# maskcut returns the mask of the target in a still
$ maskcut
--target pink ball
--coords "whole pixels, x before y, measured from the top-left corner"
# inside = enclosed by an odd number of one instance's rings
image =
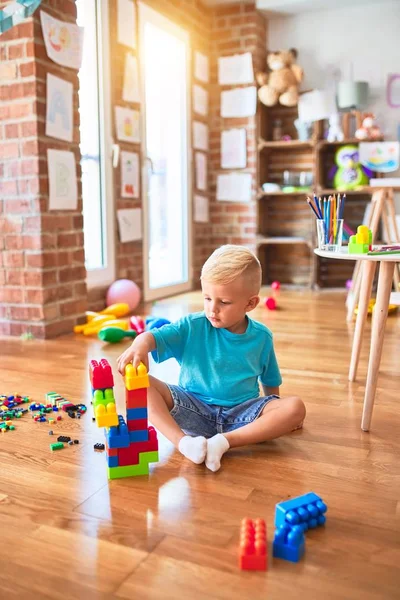
[[[276,290],[276,291],[280,289],[281,285],[279,281],[273,281],[271,285],[272,290]]]
[[[122,279],[112,283],[107,292],[106,301],[107,306],[119,303],[126,303],[129,305],[130,311],[134,311],[140,302],[141,294],[140,288],[132,280]]]
[[[266,308],[270,310],[275,310],[277,306],[276,301],[273,297],[267,297],[264,303]]]
[[[349,290],[352,288],[352,280],[350,279],[349,278],[346,282],[346,289]]]

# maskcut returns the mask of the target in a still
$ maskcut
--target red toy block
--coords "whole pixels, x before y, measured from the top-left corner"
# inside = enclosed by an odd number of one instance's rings
[[[71,403],[67,403],[69,404],[64,404],[63,403],[62,410],[66,412],[69,408],[74,408],[75,405]]]
[[[109,456],[118,456],[118,449],[116,448],[109,448],[109,447],[106,440],[105,439],[105,444],[104,442],[106,454]]]
[[[118,466],[129,466],[139,464],[139,454],[143,452],[158,451],[158,442],[156,430],[151,425],[148,429],[149,434],[149,438],[147,442],[132,442],[128,448],[122,448],[118,449]]]
[[[131,420],[127,421],[128,431],[132,431],[145,430],[148,428],[148,420],[146,419],[137,419],[135,420]]]
[[[254,520],[246,518],[242,520],[241,527],[239,554],[239,568],[243,570],[267,570],[267,557],[266,528],[265,521],[259,518]]]
[[[113,388],[114,384],[113,376],[110,364],[108,362],[106,359],[101,359],[100,363],[95,360],[91,360],[89,364],[89,371],[90,379],[92,386],[94,390],[100,389]]]
[[[141,388],[134,390],[126,390],[126,409],[135,408],[147,408],[147,388]]]

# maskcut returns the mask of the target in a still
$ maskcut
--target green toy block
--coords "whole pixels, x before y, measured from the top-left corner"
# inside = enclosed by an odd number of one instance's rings
[[[104,390],[95,390],[93,397],[93,406],[95,407],[101,404],[105,405],[106,406],[110,403],[115,403],[114,393],[112,388],[109,388]]]
[[[50,447],[51,451],[52,451],[64,448],[64,444],[61,442],[58,442],[50,444]]]
[[[159,458],[158,451],[153,451],[151,452],[144,452],[139,454],[139,464],[119,467],[108,467],[108,477],[111,481],[111,479],[115,479],[134,476],[147,475],[149,474],[149,463],[158,462]]]
[[[369,251],[369,244],[359,244],[355,243],[355,239],[353,243],[351,238],[356,238],[356,236],[351,236],[350,239],[348,247],[348,253],[351,254],[361,254],[368,253]]]

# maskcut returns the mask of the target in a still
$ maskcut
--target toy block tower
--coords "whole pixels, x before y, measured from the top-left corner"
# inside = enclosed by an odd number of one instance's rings
[[[158,443],[156,430],[152,426],[148,427],[147,398],[147,389],[150,385],[146,367],[141,363],[136,371],[132,364],[127,365],[125,372],[126,404],[126,421],[122,415],[117,415],[113,389],[113,378],[111,368],[106,360],[102,359],[99,363],[93,359],[90,363],[89,372],[93,390],[93,403],[97,425],[101,427],[105,427],[108,474],[109,479],[113,479],[138,475],[145,475],[149,473],[149,463],[158,461]]]

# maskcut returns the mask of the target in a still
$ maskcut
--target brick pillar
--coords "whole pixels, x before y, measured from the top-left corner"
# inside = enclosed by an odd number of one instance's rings
[[[72,330],[73,325],[86,309],[86,293],[80,172],[78,94],[78,80],[77,71],[59,66],[47,57],[40,22],[40,9],[61,20],[76,22],[76,6],[73,0],[58,2],[44,0],[32,17],[0,36],[0,281],[0,334],[17,335],[30,331],[37,337],[52,337]],[[76,158],[79,200],[77,211],[49,211],[49,192],[47,162],[47,148],[73,151]],[[46,76],[48,72],[71,82],[74,89],[74,142],[69,143],[45,136],[46,92]]]
[[[242,244],[255,249],[255,238],[257,231],[257,207],[256,203],[257,179],[257,146],[258,138],[257,117],[225,119],[220,116],[220,101],[221,91],[239,87],[237,86],[219,86],[218,81],[218,57],[252,52],[254,72],[266,69],[266,20],[256,9],[254,4],[242,4],[221,6],[213,10],[211,41],[212,83],[210,114],[211,165],[211,188],[210,221],[212,249],[225,243]],[[216,202],[216,182],[218,174],[231,171],[221,169],[221,131],[231,128],[245,128],[247,137],[247,166],[244,171],[252,174],[253,184],[252,202],[248,203]]]

